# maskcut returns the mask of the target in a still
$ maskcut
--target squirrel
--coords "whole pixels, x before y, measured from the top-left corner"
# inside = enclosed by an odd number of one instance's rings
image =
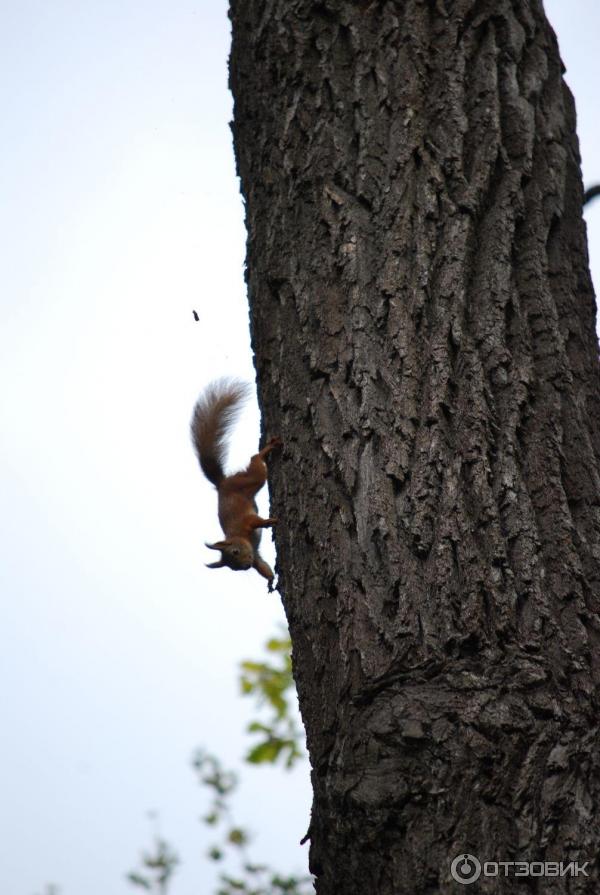
[[[224,468],[230,432],[244,403],[249,396],[249,388],[246,383],[231,379],[219,379],[207,387],[196,403],[191,422],[191,437],[204,475],[216,487],[218,494],[218,517],[225,539],[206,546],[210,549],[222,551],[219,561],[207,564],[208,568],[228,567],[233,570],[255,569],[267,580],[269,593],[273,591],[273,572],[258,551],[262,528],[271,527],[278,521],[274,518],[263,519],[258,514],[254,497],[268,479],[265,457],[282,443],[280,437],[271,438],[261,450],[252,456],[246,469],[229,476],[225,475]]]

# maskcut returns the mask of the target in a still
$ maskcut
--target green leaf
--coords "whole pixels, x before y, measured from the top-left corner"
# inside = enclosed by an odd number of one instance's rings
[[[221,879],[229,885],[233,890],[245,892],[248,891],[245,882],[241,880],[230,877],[226,875],[222,875]]]
[[[265,663],[261,663],[249,660],[243,660],[240,664],[245,671],[252,672],[256,674],[261,674],[268,670],[269,666]]]
[[[247,732],[259,732],[264,733],[270,736],[273,732],[273,728],[266,725],[257,721],[255,721],[250,723],[247,727]]]
[[[296,721],[297,714],[290,705],[290,696],[295,692],[291,660],[291,641],[285,629],[280,636],[270,637],[265,646],[270,657],[268,662],[245,660],[240,664],[240,686],[242,695],[253,697],[258,707],[267,709],[267,719],[255,719],[248,726],[248,732],[261,735],[262,739],[251,748],[246,756],[246,760],[253,764],[266,762],[273,763],[283,757],[285,768],[291,768],[303,755],[303,734]]]
[[[149,880],[137,873],[133,872],[127,874],[127,880],[134,885],[136,885],[146,889],[147,890],[151,890],[151,884]]]
[[[244,870],[250,874],[256,874],[263,873],[268,870],[267,865],[246,863],[244,866]]]
[[[246,844],[248,840],[247,834],[243,829],[239,828],[232,828],[229,832],[227,837],[229,842],[237,846],[242,846]]]
[[[281,740],[269,740],[260,743],[249,751],[244,759],[251,764],[274,763],[277,759],[283,747]]]
[[[291,639],[288,637],[283,639],[277,638],[270,638],[265,645],[267,650],[273,652],[284,652],[288,654],[291,652]]]

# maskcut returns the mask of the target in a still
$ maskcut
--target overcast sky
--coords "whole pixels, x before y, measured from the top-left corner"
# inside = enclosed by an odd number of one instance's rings
[[[2,275],[0,343],[0,624],[4,641],[0,661],[0,890],[7,895],[35,895],[53,881],[64,895],[124,895],[133,891],[123,879],[153,835],[147,811],[158,811],[160,828],[183,858],[171,895],[207,893],[212,874],[202,854],[209,840],[198,820],[207,804],[188,765],[195,746],[205,745],[236,766],[246,746],[240,733],[252,710],[237,695],[237,662],[257,655],[283,614],[258,575],[205,570],[203,541],[219,537],[214,496],[199,472],[188,440],[188,417],[202,384],[225,373],[253,380],[243,278],[244,229],[230,142],[231,100],[227,90],[228,25],[224,3],[213,0],[102,0],[2,3],[0,62],[0,252]],[[310,797],[307,763],[296,774],[249,768],[239,802],[239,820],[259,832],[255,855],[290,871],[304,869],[307,849],[297,846],[308,825]],[[600,136],[597,111],[599,5],[591,0],[553,0],[545,5],[557,34],[577,102],[585,181],[600,182]],[[241,465],[258,444],[258,418],[252,406],[235,436],[232,465]],[[588,212],[593,267],[600,265],[600,200]]]

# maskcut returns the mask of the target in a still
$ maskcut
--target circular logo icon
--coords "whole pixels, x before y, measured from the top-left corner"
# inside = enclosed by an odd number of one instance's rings
[[[478,880],[481,874],[481,865],[479,860],[474,856],[470,854],[461,854],[454,859],[451,865],[451,874],[454,880],[461,884],[466,885],[470,884]]]

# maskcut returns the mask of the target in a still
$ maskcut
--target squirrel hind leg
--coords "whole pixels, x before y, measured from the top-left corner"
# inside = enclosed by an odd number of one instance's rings
[[[262,460],[273,450],[279,448],[283,446],[283,440],[278,436],[274,436],[276,437],[271,438],[259,452],[258,455]]]

